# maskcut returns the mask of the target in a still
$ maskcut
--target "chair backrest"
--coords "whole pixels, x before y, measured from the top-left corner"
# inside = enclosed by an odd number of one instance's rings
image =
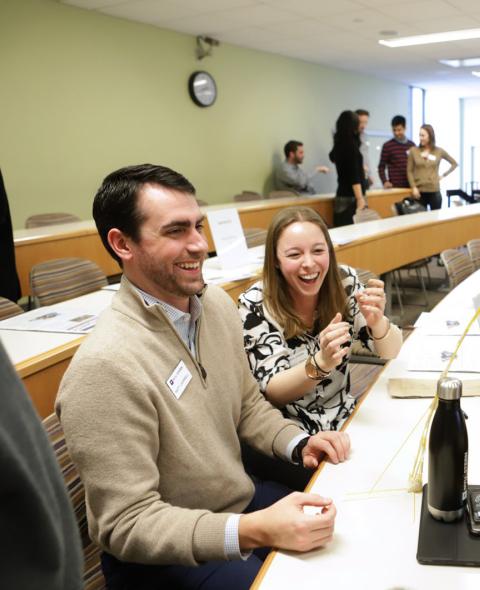
[[[369,279],[378,279],[379,277],[377,274],[367,269],[355,268],[356,273],[359,280],[362,285],[366,285]]]
[[[468,242],[467,245],[468,252],[472,263],[475,269],[476,270],[480,269],[480,239],[473,239]]]
[[[381,217],[378,212],[373,209],[367,208],[362,209],[356,212],[353,217],[354,224],[370,221],[381,219]]]
[[[454,249],[448,249],[443,251],[440,255],[449,278],[450,288],[454,288],[474,272],[474,267],[469,257],[461,251]]]
[[[23,313],[23,309],[18,305],[10,300],[0,296],[0,320],[15,316]]]
[[[244,228],[244,234],[246,239],[247,247],[250,248],[261,245],[265,244],[267,234],[267,230],[259,228]]]
[[[259,200],[263,199],[262,195],[256,192],[252,191],[242,191],[242,193],[234,195],[233,200],[236,202],[243,202],[248,201]]]
[[[80,218],[72,214],[66,213],[48,213],[42,214],[33,215],[27,218],[25,224],[25,228],[32,228],[73,222],[80,221]]]
[[[70,498],[80,533],[84,558],[84,590],[105,590],[105,583],[100,564],[100,555],[101,551],[89,538],[86,512],[84,488],[77,470],[72,461],[68,451],[62,427],[56,415],[52,414],[43,420],[43,426],[47,434],[63,476],[66,488]]]
[[[276,191],[272,191],[268,194],[267,198],[272,199],[280,198],[293,197],[298,196],[298,193],[294,191],[278,190]]]
[[[79,258],[60,258],[46,261],[33,266],[30,272],[30,282],[32,294],[38,301],[41,306],[49,305],[83,295],[102,288],[108,284],[105,274],[101,270],[94,262]]]

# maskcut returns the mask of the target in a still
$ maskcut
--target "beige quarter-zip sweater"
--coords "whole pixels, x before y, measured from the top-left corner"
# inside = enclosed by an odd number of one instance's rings
[[[269,455],[284,456],[288,443],[303,430],[287,420],[263,398],[250,371],[243,346],[242,328],[236,307],[228,295],[217,287],[209,286],[201,297],[203,307],[197,332],[194,358],[159,306],[148,306],[127,279],[123,278],[121,288],[75,356],[63,379],[56,405],[65,433],[69,450],[84,483],[90,535],[102,548],[122,560],[150,564],[194,564],[208,560],[225,559],[224,541],[226,521],[230,514],[241,512],[253,498],[254,487],[241,462],[239,437]],[[192,378],[178,399],[170,390],[167,383],[181,360]]]
[[[418,147],[413,147],[409,150],[407,162],[407,176],[411,188],[417,187],[420,192],[435,192],[440,190],[439,168],[442,158],[450,163],[450,168],[442,175],[445,177],[456,169],[458,165],[454,158],[447,153],[443,148],[436,147],[429,152],[427,157],[422,156],[423,149]]]

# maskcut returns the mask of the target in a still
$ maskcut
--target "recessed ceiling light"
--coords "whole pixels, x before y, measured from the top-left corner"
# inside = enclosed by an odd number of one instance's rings
[[[473,67],[480,66],[480,57],[475,57],[477,58],[455,59],[439,60],[439,62],[443,64],[454,68],[465,67]]]
[[[480,77],[480,71],[472,71],[472,75],[477,76],[475,77]]]
[[[378,41],[378,43],[392,48],[409,46],[447,42],[480,38],[480,29],[464,29],[466,30],[451,31],[436,33],[422,35],[418,35],[388,40],[382,39]]]

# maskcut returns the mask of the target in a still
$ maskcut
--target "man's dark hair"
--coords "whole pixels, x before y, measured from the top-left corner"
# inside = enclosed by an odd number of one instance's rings
[[[142,164],[122,168],[111,173],[103,181],[95,196],[93,204],[93,215],[99,234],[106,249],[115,260],[121,264],[121,261],[108,243],[108,234],[111,228],[116,228],[137,243],[140,235],[140,226],[144,220],[137,206],[138,195],[141,188],[148,183],[160,185],[164,188],[183,193],[195,195],[195,188],[184,176],[164,166],[148,164]]]
[[[361,116],[365,115],[369,117],[370,117],[370,114],[368,110],[362,109],[358,109],[354,112],[359,116]]]
[[[291,152],[295,153],[299,147],[303,146],[303,143],[295,140],[290,140],[285,144],[284,149],[284,153],[286,158],[288,159],[289,155]]]
[[[406,119],[404,116],[400,115],[397,115],[393,117],[391,121],[391,126],[393,127],[402,125],[405,129],[406,125]]]

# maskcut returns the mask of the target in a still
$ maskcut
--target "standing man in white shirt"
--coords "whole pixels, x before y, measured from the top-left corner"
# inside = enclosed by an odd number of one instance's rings
[[[373,178],[370,173],[371,171],[370,165],[369,146],[365,132],[369,122],[369,111],[362,109],[358,109],[355,111],[359,118],[360,146],[360,151],[362,155],[365,174],[364,189],[367,190],[373,185]]]

